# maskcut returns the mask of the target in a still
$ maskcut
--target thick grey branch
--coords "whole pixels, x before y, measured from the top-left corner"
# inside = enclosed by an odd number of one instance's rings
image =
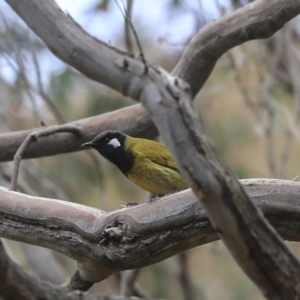
[[[190,103],[191,98],[204,83],[218,58],[229,49],[251,39],[268,37],[275,32],[289,20],[300,13],[300,2],[296,0],[279,1],[258,0],[233,14],[208,26],[206,30],[213,33],[216,25],[224,24],[215,33],[215,38],[211,39],[209,34],[199,33],[204,38],[201,43],[203,51],[196,57],[203,65],[192,75],[180,68],[175,73],[189,82],[192,88],[191,93],[184,83],[153,67],[145,77],[144,66],[138,61],[119,51],[114,50],[103,43],[98,42],[88,36],[79,28],[75,28],[74,21],[67,17],[50,1],[26,0],[28,1],[6,0],[25,21],[45,42],[61,58],[91,78],[99,81],[135,99],[140,99],[150,112],[166,143],[171,150],[181,171],[203,203],[224,241],[243,269],[270,299],[297,298],[300,292],[298,281],[300,270],[300,264],[261,215],[260,211],[254,206],[231,172],[222,161],[203,135],[199,120]],[[119,226],[119,220],[108,229],[98,242],[105,243],[112,238],[118,240],[123,238],[123,233],[128,227]],[[185,243],[178,245],[181,240],[180,235],[176,239],[176,249],[184,250],[188,240],[191,246],[195,241],[186,237]],[[192,55],[186,55],[188,62],[186,70],[197,64]],[[197,87],[192,79],[200,75]],[[103,272],[100,277],[109,272],[109,265]],[[156,242],[151,240],[151,247],[155,247]],[[90,272],[96,265],[89,265]],[[120,267],[125,261],[118,261]],[[146,256],[145,263],[150,262]],[[169,233],[164,239],[170,238]]]
[[[64,14],[52,0],[41,1],[37,0],[5,0],[27,24],[46,44],[59,58],[90,78],[107,85],[124,94],[128,95],[138,101],[141,87],[138,80],[131,84],[134,76],[143,74],[144,65],[127,54],[111,47],[104,43],[91,37],[73,20]],[[258,0],[218,20],[214,21],[200,30],[190,42],[172,73],[188,82],[192,89],[192,96],[196,95],[206,81],[219,57],[230,49],[247,41],[257,39],[268,38],[278,30],[287,22],[298,14],[300,4],[298,0],[281,1],[277,0],[270,1]],[[125,57],[128,72],[122,67]]]
[[[233,174],[220,157],[205,135],[198,116],[192,106],[189,90],[182,82],[169,77],[163,82],[167,86],[168,92],[158,80],[153,79],[152,84],[145,86],[142,96],[142,102],[150,112],[152,117],[167,145],[171,150],[180,170],[198,198],[203,204],[220,236],[243,270],[256,284],[268,299],[296,299],[300,293],[299,279],[300,275],[300,263],[264,218],[260,211],[249,198]],[[260,7],[262,13],[260,22],[264,20],[268,25],[269,12],[273,12],[276,7],[277,15],[281,15],[283,9],[281,1],[265,1],[261,0],[254,3]],[[300,13],[300,1],[285,1],[289,9],[295,9],[291,12],[285,11],[287,18]],[[260,27],[255,30],[260,33],[254,36],[262,37],[266,34],[265,29]],[[231,25],[230,30],[239,33],[239,28]],[[278,28],[277,24],[271,27],[275,32]],[[252,3],[247,8],[253,9]]]
[[[19,241],[42,246],[61,252],[78,261],[80,275],[87,281],[92,282],[100,281],[116,271],[139,268],[155,263],[188,249],[217,240],[218,236],[201,205],[190,190],[185,191],[172,195],[154,203],[140,205],[107,213],[81,205],[57,200],[34,197],[0,188],[0,236]],[[300,183],[291,181],[271,180],[249,180],[243,182],[246,189],[271,223],[286,240],[300,241],[300,227],[299,223],[300,215]]]
[[[42,39],[52,52],[62,60],[75,68],[90,78],[113,88],[118,91],[125,93],[127,89],[132,89],[131,82],[132,77],[130,73],[133,72],[137,75],[142,75],[144,70],[143,64],[130,56],[126,55],[127,62],[130,67],[129,77],[124,76],[124,70],[119,66],[123,66],[125,52],[122,52],[88,35],[73,19],[65,14],[57,5],[53,0],[42,1],[36,0],[8,0],[7,2],[35,33]],[[133,99],[139,99],[137,93]]]

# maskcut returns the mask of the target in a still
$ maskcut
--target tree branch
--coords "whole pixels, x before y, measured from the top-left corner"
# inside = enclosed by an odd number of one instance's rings
[[[122,209],[108,213],[92,208],[68,202],[38,197],[34,197],[0,188],[0,236],[7,238],[48,248],[58,251],[78,261],[79,275],[85,280],[92,283],[103,280],[113,273],[118,271],[143,267],[163,260],[188,249],[211,242],[219,238],[201,205],[190,190],[177,193],[151,204],[147,203],[130,208]],[[300,217],[300,183],[291,181],[277,180],[246,180],[242,181],[247,191],[254,201],[262,210],[270,222],[285,239],[293,241],[300,241],[300,226],[298,221]]]
[[[6,0],[35,33],[45,42],[55,55],[90,78],[105,84],[134,99],[139,100],[140,92],[144,84],[143,80],[138,80],[136,76],[144,72],[143,64],[122,52],[107,45],[91,37],[76,23],[69,17],[64,14],[52,0],[43,1],[31,0],[26,1]],[[190,84],[193,96],[195,96],[208,78],[218,58],[229,49],[248,40],[258,38],[266,38],[277,31],[286,22],[298,14],[299,10],[299,4],[298,0],[290,1],[264,1],[260,0],[244,7],[202,28],[189,44],[172,73],[182,78]],[[119,120],[116,114],[122,116],[126,109],[128,119],[132,116],[137,115],[142,124],[138,124],[137,128],[141,128],[141,132],[151,131],[149,135],[142,134],[138,136],[149,137],[154,137],[157,133],[150,118],[142,108],[138,105],[133,108],[127,108],[123,110],[103,115],[103,117],[95,117],[94,121],[100,121],[98,127],[92,132],[84,133],[83,140],[89,140],[101,131],[106,129],[104,123],[110,124],[108,127],[132,134],[132,125],[118,124]],[[54,148],[50,147],[53,143],[52,139],[45,139],[45,144],[35,145],[29,148],[24,154],[24,158],[32,158],[80,150],[79,146],[83,141],[70,137],[70,140],[59,139]],[[0,135],[0,161],[6,161],[11,160],[22,142],[30,131]],[[128,71],[122,65],[126,62],[130,67]]]
[[[167,145],[171,150],[179,169],[197,196],[201,200],[220,236],[238,263],[245,272],[255,283],[268,299],[293,299],[299,296],[300,290],[298,279],[300,275],[300,263],[283,242],[250,199],[237,181],[234,175],[220,157],[205,135],[199,118],[191,104],[189,89],[184,83],[175,78],[171,78],[166,75],[164,82],[167,92],[158,80],[153,79],[152,84],[146,85],[141,98],[142,102],[151,113],[152,117]],[[279,2],[256,1],[262,10],[266,2],[271,5],[280,4]],[[300,3],[296,4],[295,10],[300,13]],[[231,32],[239,32],[239,28],[231,28]],[[269,7],[268,14],[274,7]],[[263,28],[260,34],[266,33]]]
[[[135,99],[140,99],[150,112],[153,119],[175,159],[180,170],[198,197],[203,203],[223,240],[240,265],[266,296],[271,299],[296,298],[300,292],[298,281],[300,274],[300,264],[280,239],[250,200],[231,172],[204,136],[199,119],[191,105],[191,98],[205,82],[219,57],[229,49],[251,39],[268,37],[282,27],[286,22],[300,13],[300,2],[296,0],[275,1],[258,0],[206,27],[199,35],[204,38],[201,43],[203,51],[194,50],[192,54],[199,53],[197,61],[204,64],[188,79],[191,89],[185,82],[171,76],[161,69],[151,67],[147,75],[143,73],[143,67],[139,61],[88,36],[78,27],[74,26],[74,21],[64,15],[53,2],[32,0],[23,1],[6,0],[24,20],[61,58],[93,79],[101,82]],[[196,62],[193,55],[187,55],[190,62],[173,72],[186,80]],[[105,231],[104,242],[111,238],[120,239],[126,227],[119,227],[118,223]],[[193,50],[191,45],[200,40],[198,35],[187,47]],[[108,269],[103,269],[97,278],[109,273]],[[95,268],[94,264],[87,268],[90,274],[91,269]],[[197,78],[198,83],[196,87],[192,78]],[[82,60],[83,54],[92,54],[85,56],[85,64]],[[118,261],[120,267],[125,261]],[[81,276],[88,280],[83,274],[79,268]],[[91,67],[92,64],[97,65],[96,69]],[[214,35],[207,34],[215,31]]]
[[[212,22],[203,28],[193,37],[172,73],[188,82],[192,90],[192,95],[196,95],[205,83],[219,58],[227,51],[250,40],[268,38],[281,28],[290,20],[298,15],[300,10],[300,3],[296,0],[290,0],[282,2],[279,0],[257,0],[231,13],[224,16],[220,19]]]
[[[127,0],[126,3],[126,9],[125,14],[126,12],[126,16],[124,19],[124,40],[126,48],[126,49],[129,53],[133,53],[133,45],[131,36],[130,27],[128,20],[129,19],[131,20],[133,4],[133,0]]]
[[[45,43],[56,56],[93,80],[100,82],[134,99],[139,100],[139,89],[142,88],[138,80],[133,87],[131,84],[133,77],[143,74],[144,67],[142,63],[126,53],[112,47],[90,36],[71,18],[61,11],[54,1],[50,0],[45,1],[31,0],[5,0],[27,24]],[[230,49],[250,40],[268,38],[282,27],[287,22],[299,14],[299,1],[295,0],[283,1],[276,0],[270,1],[258,0],[209,24],[201,29],[190,42],[172,73],[186,81],[191,87],[193,97],[197,94],[206,81],[219,57]],[[128,78],[124,76],[124,71],[122,67],[125,57],[129,67]]]
[[[14,166],[13,173],[11,181],[11,185],[10,189],[12,190],[16,190],[17,189],[17,185],[19,170],[20,163],[24,153],[31,143],[36,142],[42,137],[46,137],[55,134],[64,132],[65,133],[71,133],[77,137],[78,139],[82,134],[80,128],[75,125],[59,125],[61,126],[53,125],[55,126],[44,127],[38,130],[32,132],[28,135],[20,146],[15,155],[14,156]]]
[[[145,110],[140,104],[138,104],[126,108],[96,116],[83,119],[61,125],[58,125],[58,128],[65,126],[77,126],[82,132],[81,136],[77,137],[63,133],[58,134],[54,137],[52,136],[44,137],[37,143],[31,144],[24,152],[22,158],[34,158],[82,150],[80,146],[82,143],[90,140],[100,132],[109,129],[121,130],[131,135],[148,138],[153,138],[157,135],[157,131]],[[25,130],[13,132],[12,133],[0,134],[0,162],[12,160],[18,149],[28,135],[39,129],[32,130]]]

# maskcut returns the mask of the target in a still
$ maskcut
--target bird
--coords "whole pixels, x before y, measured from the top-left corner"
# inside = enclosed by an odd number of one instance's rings
[[[121,132],[112,130],[107,130],[96,135],[94,139],[81,145],[84,147],[91,147],[96,150],[109,161],[117,166],[122,173],[132,182],[141,188],[159,197],[189,188],[181,175],[168,149],[163,145],[155,141],[139,138],[132,137]]]

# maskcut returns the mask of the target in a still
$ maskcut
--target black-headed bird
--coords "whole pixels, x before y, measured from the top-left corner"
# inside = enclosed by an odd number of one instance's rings
[[[153,194],[160,196],[177,191],[183,190],[188,187],[186,183],[180,174],[168,149],[160,143],[146,139],[136,138],[127,135],[123,133],[111,130],[107,130],[99,134],[91,141],[83,144],[82,146],[89,146],[94,148],[103,156],[118,167],[125,176],[134,183],[143,189]]]

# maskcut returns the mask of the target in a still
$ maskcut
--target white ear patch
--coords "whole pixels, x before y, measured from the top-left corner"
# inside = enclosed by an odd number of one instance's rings
[[[108,144],[112,145],[114,148],[120,147],[121,145],[118,139],[116,138],[114,138],[110,140]]]

